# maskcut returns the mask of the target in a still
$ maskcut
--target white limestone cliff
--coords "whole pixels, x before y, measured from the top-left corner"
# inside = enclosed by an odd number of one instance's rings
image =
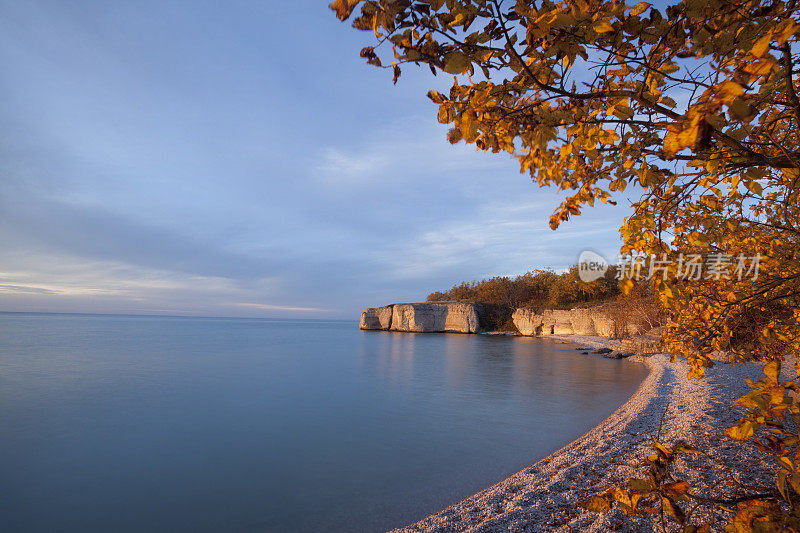
[[[477,304],[458,302],[428,302],[424,303],[400,303],[378,308],[367,308],[363,310],[360,322],[360,328],[364,330],[387,330],[409,332],[441,332],[476,333],[480,331],[480,325]]]
[[[539,336],[557,334],[594,335],[598,336],[611,337],[615,335],[615,322],[608,312],[602,308],[576,308],[568,310],[557,310],[549,309],[539,310],[527,308],[518,308],[512,315],[513,322],[522,335],[533,336]]]
[[[391,326],[393,310],[391,305],[375,308],[367,308],[362,311],[360,322],[360,329],[365,330],[388,330]]]
[[[481,304],[462,302],[427,302],[423,303],[397,303],[381,307],[364,309],[361,316],[360,330],[382,330],[419,333],[433,332],[478,333],[491,328],[482,323],[481,318],[486,318],[486,308]],[[612,337],[616,335],[618,327],[624,327],[628,334],[634,335],[642,333],[629,325],[617,325],[610,311],[602,307],[593,308],[575,308],[571,310],[519,308],[511,315],[514,324],[521,335],[530,336],[562,335],[567,334]]]

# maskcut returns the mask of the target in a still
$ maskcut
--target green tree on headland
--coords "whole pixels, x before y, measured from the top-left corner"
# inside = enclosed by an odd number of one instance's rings
[[[739,279],[727,270],[719,277],[680,282],[677,260],[653,284],[654,293],[672,317],[663,338],[673,355],[687,358],[694,377],[701,377],[716,350],[730,351],[735,361],[756,360],[764,362],[765,376],[740,403],[751,411],[728,435],[737,440],[753,439],[781,465],[773,491],[738,502],[731,519],[731,530],[800,531],[800,444],[796,380],[782,381],[779,370],[788,355],[800,355],[800,89],[798,82],[800,8],[795,1],[683,0],[660,10],[643,1],[631,6],[612,0],[531,1],[527,0],[336,0],[330,5],[344,21],[358,8],[353,26],[373,34],[375,42],[360,52],[370,64],[389,69],[396,83],[405,65],[426,65],[435,74],[446,73],[455,76],[449,93],[429,92],[441,123],[451,124],[448,141],[472,143],[478,150],[510,153],[540,186],[550,185],[569,194],[549,219],[553,228],[597,202],[612,202],[632,183],[643,190],[621,228],[624,253],[739,257],[761,255],[760,275]],[[675,454],[687,451],[664,447],[654,457],[651,480],[622,488],[614,495],[619,505],[631,513],[655,506],[691,531],[682,509],[690,488],[664,474]]]

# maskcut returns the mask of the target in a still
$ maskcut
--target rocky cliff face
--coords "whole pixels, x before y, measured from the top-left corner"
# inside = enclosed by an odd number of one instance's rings
[[[474,304],[457,302],[447,303],[440,303],[397,304],[393,306],[392,324],[391,329],[395,331],[420,332],[444,332],[477,333],[480,328],[477,310]]]
[[[367,330],[386,330],[410,332],[442,332],[477,333],[480,329],[480,324],[477,305],[463,302],[437,302],[433,303],[409,303],[393,304],[385,307],[364,309],[361,316],[360,328]]]
[[[367,308],[363,310],[360,321],[360,329],[365,330],[388,330],[391,326],[393,310],[392,309],[392,305],[375,308]]]
[[[480,304],[460,302],[428,302],[424,303],[400,303],[381,307],[364,309],[361,316],[360,325],[361,330],[384,330],[408,332],[442,332],[477,333],[491,328],[486,321],[486,307]],[[606,309],[600,308],[579,308],[564,310],[519,308],[512,315],[513,322],[520,334],[528,336],[542,336],[558,334],[593,335],[611,337],[615,335],[615,321]],[[638,330],[632,332],[628,326],[629,334],[640,334]]]
[[[568,310],[557,310],[547,309],[539,311],[526,308],[519,308],[512,315],[513,322],[522,335],[535,336],[558,334],[594,335],[610,337],[615,333],[614,320],[601,309],[579,308]]]

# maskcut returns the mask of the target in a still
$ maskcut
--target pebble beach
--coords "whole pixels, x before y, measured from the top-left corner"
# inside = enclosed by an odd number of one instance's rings
[[[605,514],[592,513],[577,506],[590,496],[625,484],[630,477],[644,477],[647,468],[644,458],[654,451],[651,444],[660,431],[660,442],[668,445],[680,439],[705,452],[683,456],[676,461],[676,473],[691,484],[696,494],[713,498],[734,498],[744,493],[744,487],[772,488],[775,465],[764,462],[762,455],[750,443],[740,447],[724,436],[724,430],[737,422],[743,411],[731,402],[750,390],[743,378],[758,379],[763,376],[760,365],[717,363],[702,380],[687,379],[688,365],[680,361],[671,363],[665,354],[629,357],[629,364],[645,364],[650,372],[633,396],[600,424],[578,439],[521,471],[490,487],[418,522],[396,531],[413,532],[659,531],[663,529],[660,515],[627,516],[615,506]],[[722,531],[730,513],[712,505],[686,506],[685,510],[694,524],[709,524],[712,531]],[[613,347],[614,342],[606,338],[585,336],[562,336],[559,340],[590,348]],[[665,522],[667,531],[678,531],[677,523]]]

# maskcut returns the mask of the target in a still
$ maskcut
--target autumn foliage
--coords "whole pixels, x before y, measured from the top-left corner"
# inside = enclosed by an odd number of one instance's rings
[[[543,308],[567,308],[597,304],[612,301],[619,293],[619,287],[616,278],[616,269],[609,269],[604,277],[589,283],[583,283],[578,276],[577,267],[573,267],[561,274],[548,270],[531,271],[516,277],[501,276],[470,282],[462,282],[445,291],[438,291],[428,295],[427,301],[468,301],[503,306],[513,309],[520,307]]]
[[[800,355],[800,87],[798,80],[800,9],[795,1],[684,0],[660,9],[642,1],[631,6],[619,1],[397,0],[335,0],[331,5],[342,21],[355,14],[353,26],[372,33],[374,42],[360,53],[371,64],[389,69],[396,83],[406,65],[426,65],[434,74],[454,77],[449,91],[431,91],[428,96],[438,107],[438,121],[450,125],[449,142],[466,142],[483,151],[510,154],[536,183],[568,193],[549,219],[553,228],[597,202],[626,201],[625,190],[635,198],[621,228],[623,251],[671,257],[681,254],[762,255],[759,277],[740,280],[732,276],[681,283],[673,270],[654,282],[655,295],[672,317],[664,339],[674,355],[684,357],[692,364],[692,375],[701,378],[715,351],[730,351],[735,361],[756,360],[765,363],[765,376],[741,402],[751,413],[727,434],[734,439],[755,439],[781,466],[773,494],[741,503],[732,516],[731,529],[797,530],[800,513],[800,448],[796,378],[785,379],[779,372],[788,356]],[[681,498],[658,499],[680,527],[690,528],[680,510]],[[635,502],[619,502],[637,512]]]
[[[595,305],[615,302],[620,291],[615,268],[609,269],[604,277],[587,284],[579,279],[577,266],[573,266],[565,272],[559,274],[549,270],[541,270],[531,271],[517,277],[499,276],[472,282],[462,282],[445,291],[437,291],[427,295],[427,301],[460,301],[481,303],[488,314],[485,318],[488,328],[503,331],[517,331],[512,319],[513,312],[520,307],[543,309],[548,308],[567,309],[579,306]]]

